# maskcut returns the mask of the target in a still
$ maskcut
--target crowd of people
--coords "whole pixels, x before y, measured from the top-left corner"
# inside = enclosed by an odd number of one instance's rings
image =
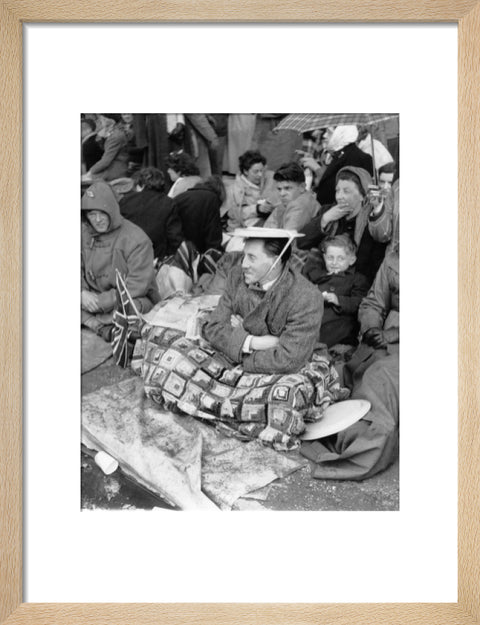
[[[82,189],[82,289],[81,293],[82,325],[111,342],[116,304],[116,271],[120,271],[138,312],[146,313],[164,298],[157,275],[185,245],[198,259],[193,293],[216,293],[222,297],[202,329],[203,338],[233,367],[240,365],[246,372],[270,374],[299,372],[322,346],[332,354],[346,354],[342,375],[354,398],[366,398],[373,404],[368,416],[335,437],[310,446],[305,453],[318,462],[316,477],[363,479],[386,467],[395,457],[398,441],[399,249],[399,181],[398,128],[360,128],[350,124],[303,134],[273,130],[284,115],[216,114],[84,114],[81,119]]]

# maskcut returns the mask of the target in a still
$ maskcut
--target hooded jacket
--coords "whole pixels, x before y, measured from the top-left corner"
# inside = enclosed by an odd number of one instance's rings
[[[156,284],[153,266],[153,250],[151,241],[141,229],[121,216],[118,203],[110,186],[101,180],[89,187],[82,198],[81,208],[83,217],[81,251],[81,274],[82,288],[99,294],[99,305],[104,313],[110,313],[116,304],[116,268],[124,276],[126,286],[133,299],[147,297],[154,305],[160,298]],[[86,213],[91,210],[100,210],[106,213],[110,220],[108,231],[104,233],[98,233],[88,221]]]

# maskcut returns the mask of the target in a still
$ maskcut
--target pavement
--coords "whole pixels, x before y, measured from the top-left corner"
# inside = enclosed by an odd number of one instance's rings
[[[275,481],[263,491],[263,497],[259,499],[242,498],[233,506],[236,510],[318,511],[322,510],[347,511],[395,511],[399,509],[399,465],[398,460],[382,473],[362,482],[351,481],[319,480],[311,477],[312,463],[286,477]],[[81,459],[81,501],[83,509],[151,509],[155,507],[170,508],[158,496],[147,491],[122,473],[121,469],[107,477],[95,463],[91,455],[82,450]],[[116,383],[135,375],[131,370],[117,367],[110,358],[98,367],[82,375],[82,395]],[[296,457],[297,452],[289,452],[289,457]]]

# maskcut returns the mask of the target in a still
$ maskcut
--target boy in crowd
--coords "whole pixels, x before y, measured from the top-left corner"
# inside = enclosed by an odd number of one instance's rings
[[[369,285],[367,278],[361,274],[355,271],[356,253],[356,245],[346,233],[322,240],[321,251],[323,258],[318,253],[313,251],[307,259],[302,272],[312,283],[316,284],[322,293],[324,301],[324,313],[320,330],[320,341],[330,347],[336,344],[356,344],[358,332],[357,312],[362,298],[367,294]]]
[[[271,228],[279,228],[293,230],[299,230],[313,219],[321,208],[313,193],[306,191],[305,184],[305,176],[304,171],[298,163],[294,162],[290,162],[282,165],[274,174],[274,178],[281,201],[280,205],[276,207],[267,219],[264,226]]]

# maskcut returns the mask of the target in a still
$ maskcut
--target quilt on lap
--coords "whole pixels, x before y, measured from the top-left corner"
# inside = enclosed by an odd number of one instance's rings
[[[305,428],[305,423],[319,420],[330,403],[345,399],[348,395],[348,390],[340,386],[337,372],[324,356],[314,355],[311,361],[297,374],[271,375],[246,373],[240,366],[233,366],[201,339],[186,338],[181,330],[146,324],[142,331],[142,338],[137,342],[132,363],[133,369],[143,378],[145,391],[148,397],[161,406],[177,412],[212,421],[220,432],[246,441],[257,439],[277,450],[295,450],[300,444],[298,437]]]

